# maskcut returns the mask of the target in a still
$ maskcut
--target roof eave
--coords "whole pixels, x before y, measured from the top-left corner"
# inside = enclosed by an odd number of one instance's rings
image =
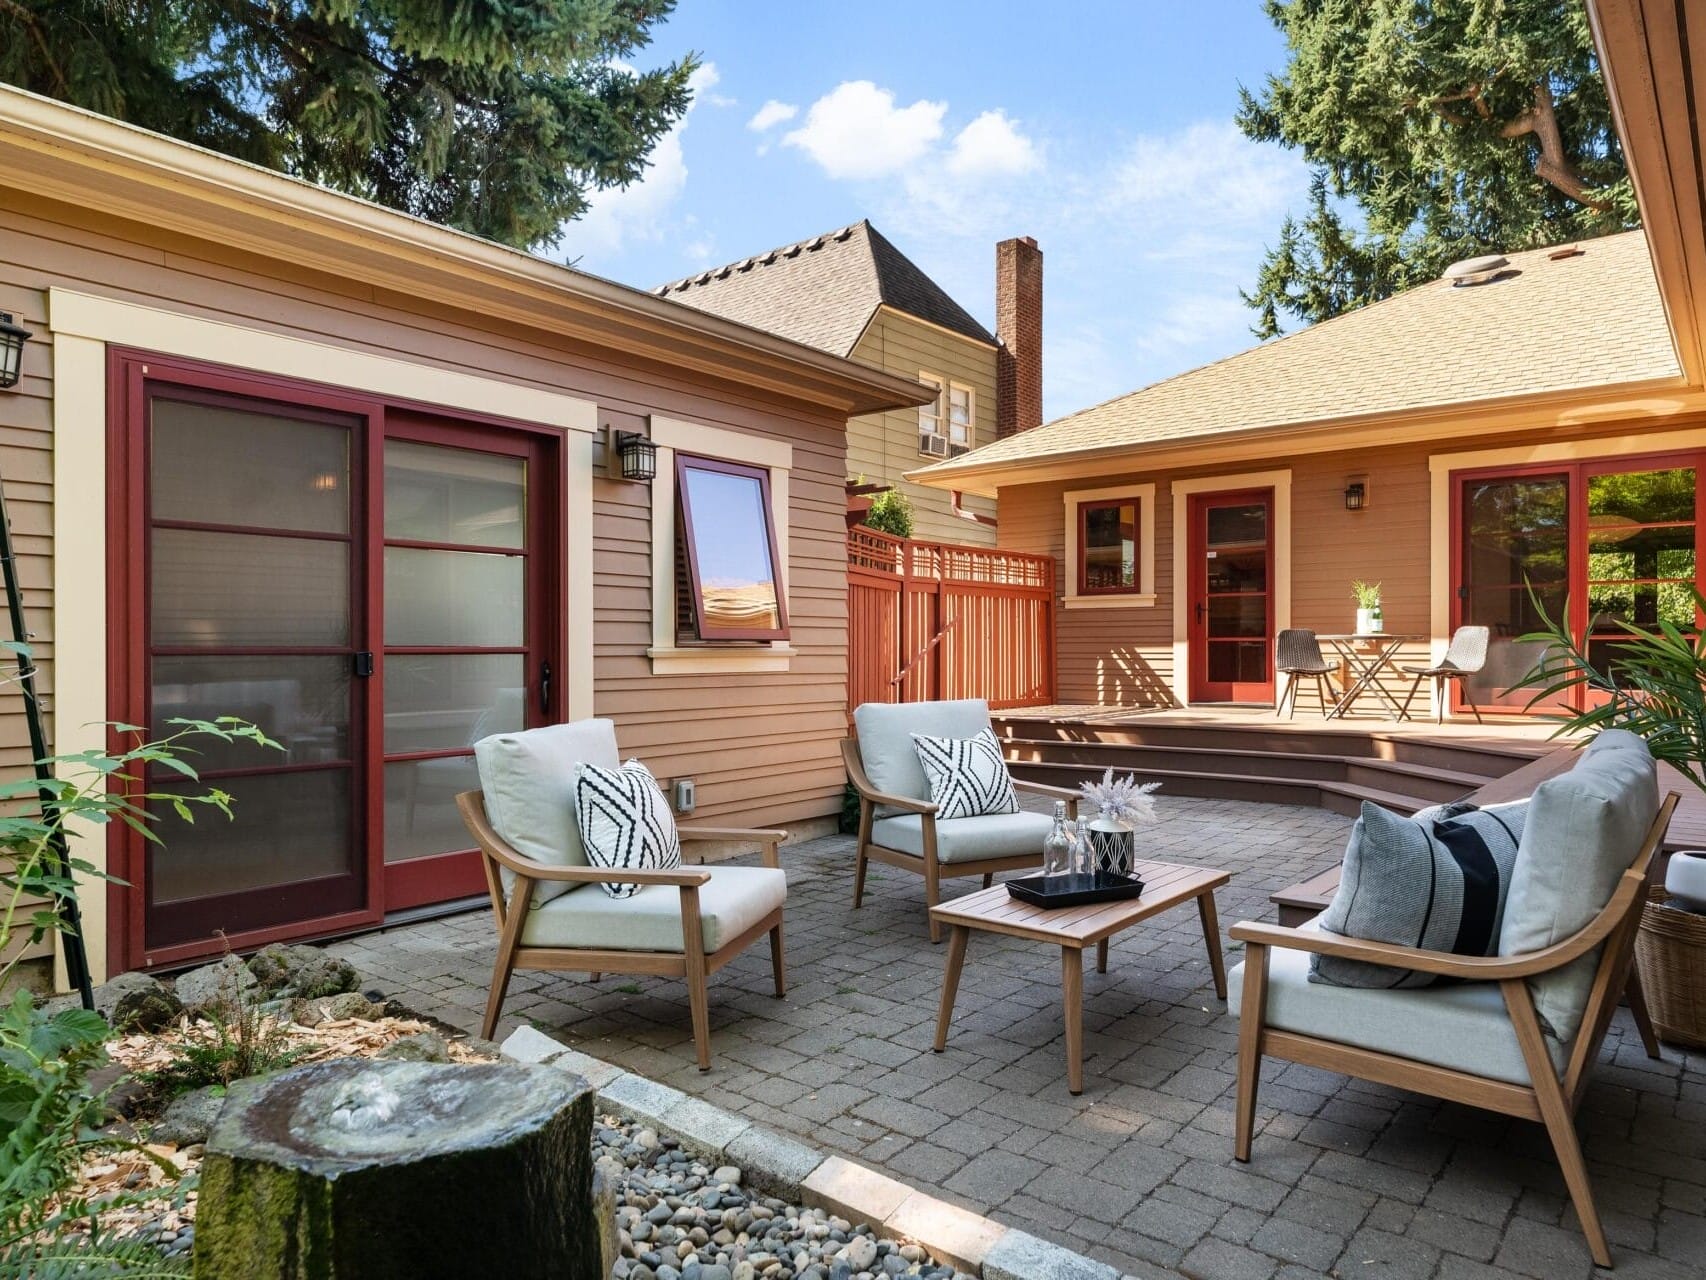
[[[319,270],[451,309],[485,315],[841,411],[851,416],[920,404],[916,383],[732,321],[497,244],[14,88],[0,86],[0,186],[77,204],[177,233]]]

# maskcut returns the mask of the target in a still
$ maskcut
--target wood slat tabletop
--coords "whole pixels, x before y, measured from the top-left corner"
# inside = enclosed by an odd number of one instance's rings
[[[932,915],[944,923],[1062,945],[1086,947],[1146,919],[1230,882],[1228,871],[1137,859],[1132,870],[1145,882],[1141,897],[1065,908],[1043,908],[1014,898],[1002,883],[932,907]]]

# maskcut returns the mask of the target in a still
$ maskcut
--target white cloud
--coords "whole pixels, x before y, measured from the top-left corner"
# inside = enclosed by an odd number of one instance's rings
[[[1238,222],[1265,215],[1277,203],[1283,204],[1293,191],[1298,164],[1294,155],[1274,146],[1253,142],[1231,123],[1204,121],[1170,135],[1145,136],[1137,139],[1114,169],[1103,192],[1107,206],[1131,209],[1165,208],[1170,216],[1186,208],[1190,216],[1176,219],[1182,229],[1208,222]]]
[[[802,125],[784,136],[783,143],[804,150],[831,178],[850,179],[874,178],[894,173],[922,158],[940,137],[947,103],[920,100],[906,107],[898,107],[893,93],[867,80],[844,82],[812,104]]]
[[[747,128],[756,132],[765,132],[796,117],[799,109],[796,105],[785,103],[775,99],[770,99],[763,104],[747,123]]]
[[[1032,171],[1040,165],[1040,156],[1034,143],[1020,132],[1015,122],[1000,110],[990,110],[981,114],[957,134],[948,155],[947,166],[950,172],[965,177],[1013,176]]]

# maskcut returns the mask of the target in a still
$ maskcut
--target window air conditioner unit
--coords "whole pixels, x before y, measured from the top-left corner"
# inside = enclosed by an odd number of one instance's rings
[[[947,439],[943,436],[931,433],[921,433],[919,439],[919,451],[923,456],[942,458],[949,456],[949,447]]]
[[[955,443],[950,445],[950,457],[957,457],[969,452],[970,446],[965,444],[961,444]]]

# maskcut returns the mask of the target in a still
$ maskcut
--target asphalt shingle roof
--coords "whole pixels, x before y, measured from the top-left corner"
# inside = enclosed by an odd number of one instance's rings
[[[1630,231],[1580,243],[1580,254],[1553,259],[1558,247],[1508,254],[1509,268],[1492,283],[1458,288],[1439,280],[1058,419],[924,470],[927,474],[1004,464],[1023,465],[1076,451],[1159,446],[1169,442],[1385,413],[1440,408],[1505,397],[1557,393],[1682,377],[1642,231]]]
[[[994,344],[995,338],[866,220],[847,227],[656,287],[655,294],[843,356],[849,355],[877,307],[882,303],[978,341]]]

